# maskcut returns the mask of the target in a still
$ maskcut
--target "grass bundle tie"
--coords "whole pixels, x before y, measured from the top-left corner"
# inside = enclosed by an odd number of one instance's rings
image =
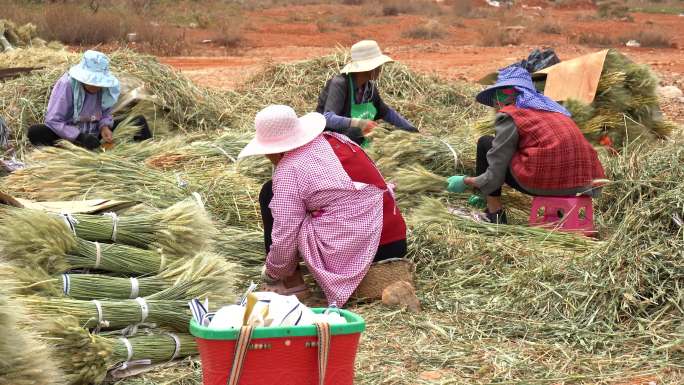
[[[112,224],[111,241],[115,243],[117,242],[117,234],[119,219],[118,215],[114,212],[110,212],[103,214],[103,216],[111,218]]]

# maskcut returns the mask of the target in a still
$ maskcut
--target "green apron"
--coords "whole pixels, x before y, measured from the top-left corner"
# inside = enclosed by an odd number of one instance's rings
[[[377,110],[372,102],[357,104],[355,101],[355,89],[353,84],[352,75],[349,76],[350,92],[350,104],[351,108],[350,112],[351,118],[361,119],[366,120],[375,120],[377,114]],[[364,137],[364,139],[361,145],[362,148],[368,148],[370,145],[370,139]]]

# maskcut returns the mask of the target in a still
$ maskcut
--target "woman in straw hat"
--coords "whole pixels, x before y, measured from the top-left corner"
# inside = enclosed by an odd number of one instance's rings
[[[382,53],[377,43],[371,40],[363,40],[351,46],[351,61],[342,69],[342,73],[329,80],[319,97],[317,111],[326,117],[326,130],[344,134],[360,145],[364,142],[364,135],[369,135],[377,125],[376,120],[381,119],[403,130],[414,132],[418,131],[413,125],[393,109],[385,104],[380,96],[375,83],[381,72],[382,64],[394,61]]]
[[[299,260],[303,260],[323,291],[330,306],[343,306],[365,276],[373,261],[401,257],[406,254],[406,227],[390,189],[372,161],[358,145],[345,136],[335,133],[323,133],[326,121],[323,115],[314,112],[299,118],[291,107],[280,105],[272,105],[261,110],[255,117],[256,137],[239,153],[238,158],[264,154],[275,166],[272,180],[264,185],[259,197],[265,234],[266,258],[264,276],[267,290],[286,295],[307,296],[308,290],[298,268]]]
[[[84,53],[80,63],[72,67],[58,80],[53,89],[49,101],[45,118],[45,124],[31,126],[28,130],[28,138],[33,145],[53,145],[60,139],[67,140],[91,149],[99,147],[101,139],[108,143],[112,142],[112,132],[120,122],[112,119],[112,109],[118,99],[120,92],[118,79],[109,70],[109,60],[106,55],[100,52],[89,50]],[[132,123],[142,128],[134,140],[142,140],[150,138],[151,134],[143,116],[133,118]]]
[[[485,213],[487,220],[493,223],[506,223],[506,216],[501,201],[501,188],[504,183],[527,195],[562,196],[579,194],[592,196],[599,193],[595,183],[606,177],[595,150],[585,138],[564,107],[535,90],[529,71],[516,66],[510,66],[499,71],[497,82],[476,96],[478,102],[497,109],[495,128],[496,136],[483,136],[477,142],[476,177],[453,176],[448,179],[448,192],[464,192],[467,186],[478,189],[486,198],[487,207]]]

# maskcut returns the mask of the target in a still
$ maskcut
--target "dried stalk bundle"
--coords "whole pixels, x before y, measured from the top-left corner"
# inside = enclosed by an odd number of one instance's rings
[[[179,258],[172,255],[168,256],[157,250],[147,250],[124,245],[93,242],[77,238],[74,234],[69,232],[68,227],[64,221],[50,214],[35,210],[5,210],[0,220],[0,231],[7,235],[0,240],[0,250],[6,259],[19,266],[40,267],[49,274],[62,273],[71,269],[80,268],[98,269],[113,272],[138,275],[152,274],[162,271]],[[25,235],[32,234],[31,238]]]
[[[217,255],[203,253],[188,261],[178,260],[163,272],[155,276],[135,278],[116,277],[98,274],[63,274],[57,277],[50,276],[42,268],[26,268],[8,264],[0,264],[0,276],[11,293],[21,295],[36,295],[54,297],[66,297],[83,300],[102,299],[133,299],[140,297],[162,298],[169,300],[189,299],[193,297],[208,297],[224,302],[233,297],[233,288],[236,282],[235,273],[237,267]]]
[[[73,316],[77,319],[79,324],[86,328],[119,329],[132,325],[144,323],[166,327],[181,331],[187,330],[190,314],[185,300],[140,299],[132,300],[97,300],[89,301],[61,298],[48,298],[36,296],[25,296],[19,300],[37,320],[50,320],[56,317]]]
[[[61,370],[65,373],[67,384],[81,384],[100,383],[104,380],[108,370],[123,362],[141,360],[151,360],[151,363],[161,363],[197,354],[197,347],[193,337],[187,334],[165,333],[161,331],[155,331],[151,334],[128,337],[104,334],[100,335],[90,333],[79,325],[77,319],[73,317],[62,317],[50,323],[42,333],[43,339],[49,342],[54,348],[56,361]]]
[[[396,191],[402,198],[411,196],[415,196],[415,194],[440,193],[444,192],[447,186],[446,177],[436,174],[417,164],[399,168],[393,175],[392,180],[396,185]]]
[[[64,384],[62,372],[51,363],[51,351],[43,341],[39,340],[35,333],[22,327],[29,322],[18,303],[8,298],[4,293],[0,291],[0,325],[3,335],[0,339],[0,385],[31,385],[35,384],[56,385]]]
[[[475,170],[474,163],[476,147],[464,139],[463,135],[453,136],[442,138],[426,135],[420,135],[397,130],[397,131],[376,130],[369,154],[377,163],[384,176],[390,178],[398,167],[413,164],[418,164],[430,171],[435,173],[449,176],[459,173],[471,173]]]
[[[189,256],[205,249],[216,230],[213,225],[201,202],[197,199],[189,198],[157,213],[150,215],[134,215],[128,216],[79,214],[73,215],[73,226],[78,237],[91,241],[120,243],[142,248],[161,249],[166,255],[181,256]]]

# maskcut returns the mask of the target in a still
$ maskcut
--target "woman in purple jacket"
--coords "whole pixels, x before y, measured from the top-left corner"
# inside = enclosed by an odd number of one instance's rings
[[[58,80],[53,89],[49,101],[45,118],[45,123],[28,127],[28,138],[33,145],[54,145],[58,140],[63,139],[83,146],[89,149],[94,149],[100,146],[100,140],[111,144],[113,131],[121,121],[112,119],[112,109],[120,94],[119,81],[109,70],[109,60],[106,55],[100,52],[90,50],[85,52],[80,63],[73,67]],[[133,124],[141,128],[140,132],[133,139],[138,141],[150,138],[151,133],[143,116],[138,116],[133,119]]]

